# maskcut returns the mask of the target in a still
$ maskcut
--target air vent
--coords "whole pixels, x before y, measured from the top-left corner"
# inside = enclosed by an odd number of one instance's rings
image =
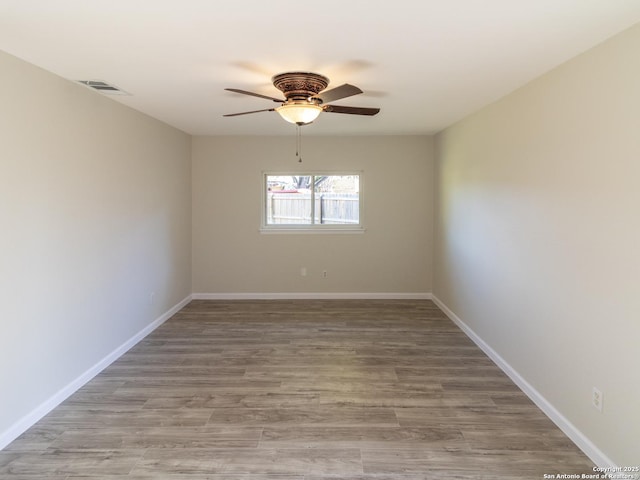
[[[92,80],[79,80],[78,83],[82,84],[90,88],[98,91],[105,94],[110,95],[130,95],[130,94],[111,84],[102,81]]]

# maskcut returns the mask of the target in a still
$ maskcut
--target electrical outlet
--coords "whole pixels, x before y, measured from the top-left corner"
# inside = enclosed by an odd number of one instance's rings
[[[325,279],[327,276],[327,272],[325,269],[322,273],[322,275]]]
[[[593,386],[592,395],[592,403],[595,408],[602,413],[603,409],[603,394],[598,388],[594,387]]]
[[[307,268],[305,267],[301,267],[300,271],[300,275],[304,277],[307,276]]]

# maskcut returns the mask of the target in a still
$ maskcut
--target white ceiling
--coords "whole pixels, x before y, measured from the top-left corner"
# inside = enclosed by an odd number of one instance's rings
[[[280,119],[274,111],[223,119],[222,114],[275,107],[274,102],[223,91],[226,86],[281,97],[269,80],[274,74],[292,70],[313,71],[330,77],[330,87],[352,82],[366,93],[336,102],[343,105],[382,107],[376,118],[326,113],[305,129],[305,134],[432,134],[503,96],[567,60],[640,21],[640,0],[326,0],[314,3],[289,0],[0,0],[0,49],[70,80],[105,80],[132,94],[111,98],[194,135],[256,134],[261,135],[292,135],[294,127]]]

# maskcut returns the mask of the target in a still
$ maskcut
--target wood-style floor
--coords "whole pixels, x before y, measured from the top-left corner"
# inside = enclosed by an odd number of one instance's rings
[[[592,473],[592,464],[579,450],[431,301],[194,301],[150,335],[0,453],[0,479],[105,480],[303,480],[542,479],[544,474]]]

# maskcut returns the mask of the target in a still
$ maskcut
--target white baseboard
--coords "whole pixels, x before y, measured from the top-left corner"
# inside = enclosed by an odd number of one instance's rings
[[[190,302],[193,297],[189,295],[125,342],[71,382],[3,432],[0,432],[0,451],[75,392],[153,331]]]
[[[616,467],[615,463],[609,458],[577,428],[564,416],[538,391],[477,334],[436,296],[432,294],[432,299],[437,306],[500,368],[570,439],[599,467]]]
[[[409,300],[411,299],[426,300],[432,300],[432,293],[330,293],[299,293],[295,292],[293,293],[194,293],[191,297],[195,300],[288,300],[303,299],[307,300],[316,299],[386,299]]]

